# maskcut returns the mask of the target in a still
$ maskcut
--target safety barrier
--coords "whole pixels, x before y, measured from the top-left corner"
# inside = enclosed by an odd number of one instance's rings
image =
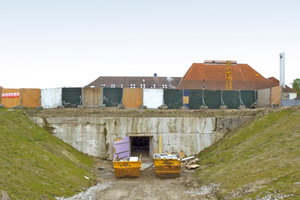
[[[250,90],[252,91],[216,90],[189,90],[167,89],[154,89],[132,88],[59,88],[37,89],[10,89],[2,88],[0,96],[1,98],[1,103],[4,107],[9,108],[17,106],[30,107],[56,108],[60,106],[71,107],[76,107],[81,104],[84,107],[98,107],[103,104],[107,107],[116,107],[121,104],[124,104],[126,108],[138,108],[143,105],[149,108],[157,108],[163,105],[167,106],[163,108],[174,109],[180,109],[182,106],[190,109],[199,109],[203,107],[210,109],[218,109],[222,106],[227,106],[228,109],[236,109],[243,105],[247,108],[250,108],[254,103],[272,106],[269,103],[274,102],[280,104],[281,99],[280,96],[281,92],[280,87],[275,87],[258,91]]]

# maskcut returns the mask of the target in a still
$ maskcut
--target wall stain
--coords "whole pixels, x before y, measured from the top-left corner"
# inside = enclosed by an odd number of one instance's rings
[[[42,117],[42,118],[44,125],[41,127],[51,134],[56,134],[54,132],[55,128],[51,126],[48,122],[46,117]]]

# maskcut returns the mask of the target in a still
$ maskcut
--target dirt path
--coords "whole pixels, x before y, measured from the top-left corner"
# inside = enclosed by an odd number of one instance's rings
[[[156,178],[155,173],[154,167],[149,168],[140,173],[140,178],[126,178],[120,179],[115,178],[114,172],[112,171],[113,167],[111,161],[98,161],[96,165],[104,167],[104,170],[97,170],[98,178],[98,182],[114,182],[113,186],[104,190],[97,196],[97,200],[126,199],[142,199],[157,200],[180,199],[207,199],[196,194],[191,194],[187,192],[199,187],[197,181],[192,178],[192,172],[181,172],[181,178]]]

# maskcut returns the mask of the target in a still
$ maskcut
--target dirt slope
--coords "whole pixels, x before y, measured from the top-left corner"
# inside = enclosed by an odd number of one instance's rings
[[[1,190],[8,194],[11,199],[54,199],[54,196],[71,196],[77,192],[81,191],[92,185],[94,176],[92,172],[94,163],[93,159],[78,151],[50,134],[29,120],[24,111],[17,110],[12,112],[5,109],[0,109],[0,195]],[[90,177],[88,180],[83,176]]]
[[[199,153],[197,156],[200,160],[199,164],[201,167],[195,174],[202,186],[212,183],[220,184],[218,193],[215,195],[219,198],[230,199],[234,198],[241,199],[245,199],[249,198],[254,199],[268,196],[285,195],[285,199],[300,199],[300,115],[300,107],[289,107],[272,110],[268,110],[257,115],[253,121],[246,124],[242,127],[227,134],[223,140]]]

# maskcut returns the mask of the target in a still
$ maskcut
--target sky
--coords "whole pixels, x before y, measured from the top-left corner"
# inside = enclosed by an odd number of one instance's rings
[[[300,78],[299,58],[300,54],[300,0],[229,0],[225,1],[217,0],[159,0],[105,0],[88,0],[84,1],[74,0],[41,0],[0,0],[0,86],[7,88],[34,88],[83,87],[93,81],[100,76],[152,76],[156,72],[158,76],[171,77],[182,77],[193,63],[202,63],[206,60],[231,60],[248,64],[266,78],[273,76],[279,80],[279,54],[285,51],[286,77],[286,84],[292,83],[294,79]]]

